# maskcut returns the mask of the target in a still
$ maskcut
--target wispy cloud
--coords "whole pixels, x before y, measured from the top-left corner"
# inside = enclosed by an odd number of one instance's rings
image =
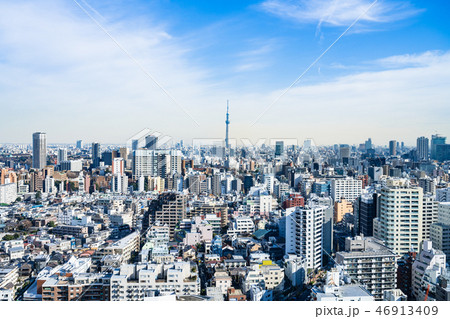
[[[439,51],[428,51],[420,54],[410,54],[398,55],[385,58],[375,61],[375,64],[386,68],[394,68],[417,67],[428,66],[433,64],[438,63],[449,60],[449,54]]]
[[[348,25],[353,21],[373,3],[373,0],[318,0],[314,1],[302,0],[266,0],[258,6],[264,11],[285,19],[289,19],[297,23],[306,24],[317,24],[318,30],[322,25],[333,26],[344,26]],[[406,19],[415,15],[422,11],[413,7],[408,1],[397,1],[379,0],[365,15],[361,17],[360,21],[367,24],[386,23]]]
[[[402,68],[385,68],[378,66],[377,70],[357,72],[313,85],[300,86],[292,89],[253,127],[247,124],[255,117],[254,110],[265,106],[278,96],[283,90],[271,91],[264,95],[256,95],[247,97],[235,107],[247,111],[240,116],[247,119],[239,128],[244,136],[255,137],[264,136],[273,132],[284,132],[284,136],[306,138],[313,132],[313,136],[319,144],[347,143],[357,143],[372,135],[376,143],[384,144],[394,137],[401,139],[411,145],[417,136],[433,134],[435,130],[446,135],[450,135],[448,124],[450,113],[448,105],[450,98],[450,52],[428,52],[409,58],[387,57],[385,61],[406,61]],[[422,56],[423,62],[414,66],[408,62],[420,61]],[[283,113],[283,121],[274,121]],[[373,61],[374,66],[379,61]]]
[[[104,135],[109,140],[121,141],[138,127],[152,127],[164,132],[164,122],[168,117],[189,127],[193,124],[136,65],[72,2],[45,0],[37,2],[19,0],[12,2],[0,2],[0,93],[4,104],[8,106],[2,115],[11,119],[8,124],[0,126],[0,135],[6,140],[29,139],[29,131],[16,132],[13,136],[9,132],[20,123],[30,130],[46,130],[49,135],[49,141],[66,140],[73,135],[77,123],[83,127],[80,138],[91,138]],[[165,29],[156,24],[142,23],[137,19],[129,23],[123,20],[114,20],[104,16],[105,26],[126,49],[197,119],[202,106],[212,103],[206,98],[197,98],[212,93],[210,81],[205,80],[209,75],[207,70],[190,62],[185,53],[193,48],[184,46]],[[62,121],[53,121],[58,117]]]
[[[254,71],[262,69],[270,65],[270,55],[273,51],[275,46],[275,40],[251,40],[248,49],[237,53],[236,56],[237,60],[237,64],[234,68],[234,72],[243,72]]]

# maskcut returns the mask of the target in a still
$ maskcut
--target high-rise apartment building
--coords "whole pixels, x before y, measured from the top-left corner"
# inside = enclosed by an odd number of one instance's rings
[[[424,194],[429,193],[434,194],[436,190],[436,185],[435,180],[429,177],[419,178],[419,188],[420,186],[423,190],[423,192]]]
[[[353,204],[350,202],[344,199],[341,200],[334,203],[334,222],[337,223],[342,222],[346,214],[353,214]]]
[[[384,291],[396,288],[396,273],[397,269],[396,258],[396,254],[393,252],[380,241],[372,237],[358,237],[352,238],[346,238],[345,243],[345,251],[336,252],[336,263],[343,266],[347,274],[355,281],[361,284],[365,285],[366,289],[374,296],[376,300],[382,300]]]
[[[431,144],[431,159],[433,160],[437,160],[437,145],[445,145],[446,141],[446,137],[442,136],[443,135],[435,134],[437,135],[432,135]]]
[[[275,148],[275,156],[279,156],[283,155],[284,149],[284,142],[282,141],[276,141]]]
[[[450,159],[450,144],[439,144],[441,145],[436,145],[436,160],[440,162],[449,161]]]
[[[392,156],[396,156],[397,154],[397,142],[396,140],[393,140],[389,141],[389,155]]]
[[[430,237],[434,247],[444,252],[448,259],[450,256],[450,202],[442,202],[438,204],[438,214],[437,221],[431,225]]]
[[[450,187],[446,188],[444,188],[436,189],[436,200],[439,202],[450,202]]]
[[[57,163],[58,165],[62,163],[60,162],[67,161],[67,149],[65,148],[61,148],[58,150],[57,159]]]
[[[92,143],[92,162],[93,168],[96,168],[100,166],[101,152],[100,143]]]
[[[33,134],[33,168],[39,169],[43,169],[46,165],[47,161],[47,150],[46,133],[41,132],[37,132]]]
[[[144,150],[140,149],[133,152],[133,178],[138,178],[141,176],[147,177],[150,176],[157,176],[158,158],[155,151],[149,150]]]
[[[157,135],[153,135],[153,134],[145,137],[145,148],[149,150],[155,150],[157,149],[158,137]]]
[[[111,188],[112,192],[119,193],[126,193],[128,190],[128,178],[124,171],[125,167],[123,158],[118,157],[113,159],[112,168],[112,174],[113,176],[111,180]]]
[[[294,207],[286,210],[286,239],[285,254],[294,254],[298,256],[304,256],[306,259],[307,269],[319,269],[322,265],[322,252],[323,238],[322,234],[324,215],[324,210],[328,207],[322,206],[307,206],[303,207]]]
[[[417,144],[416,151],[417,159],[420,160],[427,160],[429,157],[429,142],[428,138],[424,137],[420,137],[418,138],[417,139]]]
[[[331,182],[331,196],[335,202],[344,198],[347,200],[352,202],[361,195],[362,191],[362,181],[357,179],[349,178],[342,179],[333,179]]]
[[[404,179],[390,179],[386,181],[386,186],[381,189],[380,196],[378,217],[374,219],[374,237],[383,240],[390,249],[399,254],[404,254],[412,250],[418,251],[422,242],[423,230],[423,193],[422,188],[409,186],[409,182]]]
[[[341,144],[339,147],[339,154],[340,160],[343,164],[344,161],[348,161],[348,160],[350,157],[350,153],[351,149],[349,145],[347,144]]]
[[[377,193],[371,191],[363,194],[355,201],[354,206],[354,218],[355,234],[361,234],[368,237],[373,235],[373,221],[376,216],[377,212],[378,199],[379,197]]]
[[[161,194],[157,200],[153,200],[150,204],[148,211],[144,216],[143,225],[143,230],[146,230],[150,224],[155,224],[158,220],[161,224],[169,226],[170,232],[170,238],[173,239],[176,225],[183,219],[186,218],[186,210],[187,200],[185,195],[178,193],[174,193],[170,192]]]
[[[429,194],[423,194],[423,210],[422,217],[423,215],[422,221],[423,219],[422,226],[422,240],[431,240],[431,225],[437,222],[438,216],[438,203],[433,195]]]
[[[412,294],[416,301],[424,301],[426,295],[427,296],[427,300],[432,301],[436,300],[435,292],[436,293],[437,278],[446,271],[446,257],[443,252],[433,247],[431,241],[424,241],[422,247],[421,251],[418,255],[412,266]]]
[[[367,142],[366,140],[365,143],[365,149],[366,151],[372,149],[373,147],[371,138],[368,138]]]
[[[215,174],[212,176],[211,185],[211,193],[216,196],[220,196],[221,194],[222,185],[221,182],[221,175],[219,174]]]
[[[383,174],[383,168],[381,167],[376,167],[370,166],[368,169],[368,174],[372,181],[377,182],[378,182]]]
[[[124,175],[124,168],[125,170],[124,159],[119,157],[118,158],[114,158],[112,165],[112,174],[115,175]]]

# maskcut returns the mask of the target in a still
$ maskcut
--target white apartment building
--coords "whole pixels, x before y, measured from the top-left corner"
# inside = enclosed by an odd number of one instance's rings
[[[349,178],[343,179],[331,179],[331,196],[334,201],[338,201],[342,198],[352,202],[361,195],[362,191],[362,181],[357,179]]]
[[[373,220],[374,237],[375,237],[385,242],[386,246],[393,250],[397,254],[402,255],[412,250],[418,251],[422,242],[423,230],[423,190],[419,187],[410,187],[408,181],[403,179],[388,179],[385,186],[381,189],[379,207],[379,216]]]
[[[111,180],[111,190],[114,194],[115,193],[123,194],[128,192],[128,176],[126,175],[113,175],[112,179]]]
[[[10,266],[7,268],[0,268],[0,289],[4,289],[10,284],[15,285],[17,282],[19,278],[18,270],[19,270],[18,266]]]
[[[53,177],[47,176],[44,180],[44,193],[56,193],[57,191],[56,187],[55,186],[55,181]]]
[[[423,301],[428,290],[428,300],[431,301],[435,300],[436,286],[438,277],[446,271],[446,255],[441,251],[433,248],[431,241],[424,241],[422,250],[412,265],[412,293],[417,301]]]
[[[219,271],[214,274],[213,282],[214,280],[215,284],[215,287],[219,288],[221,292],[221,293],[225,295],[227,293],[228,289],[232,287],[232,278],[225,272]]]
[[[431,240],[431,236],[430,232],[432,224],[437,222],[438,212],[438,203],[435,199],[435,195],[427,194],[423,196],[423,206],[422,221],[423,219],[422,226],[422,240]]]
[[[276,207],[277,203],[276,199],[274,198],[270,195],[261,195],[259,196],[248,196],[244,201],[244,205],[243,203],[242,208],[243,212],[251,214],[258,213],[268,213],[272,211],[274,206]]]
[[[268,195],[263,195],[259,197],[260,204],[259,202],[259,213],[268,213],[272,211],[273,201],[274,200],[272,196]]]
[[[133,252],[138,254],[140,247],[140,237],[138,232],[134,232],[129,235],[110,245],[105,248],[101,249],[98,253],[100,257],[108,255],[121,255],[121,262],[125,262],[130,259]]]
[[[125,167],[123,158],[117,157],[118,158],[114,158],[112,165],[112,174],[115,175],[124,175],[124,167]]]
[[[307,261],[304,257],[291,254],[289,255],[285,255],[284,260],[286,264],[285,271],[286,276],[294,287],[301,286],[307,282]]]
[[[438,204],[438,215],[437,222],[432,224],[431,227],[430,235],[433,246],[435,248],[442,251],[446,254],[447,260],[450,256],[450,202],[442,202]]]
[[[133,151],[133,178],[137,178],[142,176],[146,177],[151,176],[157,176],[158,163],[158,159],[157,155],[154,150],[142,150],[141,149]]]
[[[17,198],[17,187],[16,183],[10,183],[6,184],[0,185],[0,203],[6,204],[10,204],[16,200]]]
[[[273,290],[268,290],[264,289],[259,285],[252,285],[249,291],[250,299],[250,301],[272,301],[273,299]]]
[[[68,209],[64,210],[59,212],[57,217],[57,221],[59,225],[71,225],[72,219],[74,215],[74,210]]]
[[[236,218],[232,223],[231,221],[231,226],[229,230],[228,229],[228,234],[237,234],[235,235],[249,234],[253,233],[255,230],[255,226],[253,220],[249,217],[243,216],[241,216]]]
[[[284,287],[284,269],[276,265],[271,263],[271,261],[267,261],[260,265],[254,265],[250,267],[242,283],[242,289],[244,293],[246,293],[251,290],[252,286],[259,286],[267,290],[274,290],[281,291]]]
[[[130,211],[120,213],[115,211],[111,211],[109,215],[110,224],[114,226],[128,225],[133,228],[133,213]]]
[[[264,177],[264,181],[263,181],[266,188],[270,193],[271,194],[273,194],[274,190],[274,175],[272,174],[265,174]]]
[[[450,202],[450,187],[446,188],[444,188],[436,189],[436,200],[439,202]]]
[[[320,301],[374,301],[374,297],[361,285],[355,285],[345,284],[346,281],[349,281],[349,278],[344,276],[337,269],[333,269],[327,273],[327,277],[326,282],[322,289],[313,288],[313,294],[315,300]]]
[[[179,296],[186,295],[200,295],[200,281],[196,266],[187,262],[174,262],[176,263],[157,264],[149,263],[127,264],[123,264],[119,270],[111,278],[111,292],[110,296],[112,301],[136,301],[143,300],[147,297],[162,296],[166,296],[174,293]]]
[[[384,291],[396,288],[396,270],[397,272],[396,255],[392,251],[381,242],[372,237],[362,237],[358,236],[354,238],[346,238],[345,243],[345,251],[340,251],[336,253],[336,263],[344,267],[346,274],[354,280],[360,283],[364,283],[367,290],[374,296],[375,300],[383,301],[383,295]]]
[[[316,206],[294,207],[286,210],[286,240],[285,253],[306,257],[306,264],[308,269],[316,269],[322,266],[323,225],[324,212],[329,207],[318,205]]]

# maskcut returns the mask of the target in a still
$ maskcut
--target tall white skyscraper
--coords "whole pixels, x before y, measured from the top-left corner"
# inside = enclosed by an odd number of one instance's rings
[[[111,188],[112,192],[117,193],[124,194],[122,193],[127,193],[128,189],[128,177],[125,175],[114,175],[111,180]]]
[[[421,137],[417,138],[417,147],[416,151],[418,160],[427,160],[429,157],[429,142],[428,138],[424,137]]]
[[[438,214],[438,203],[435,199],[435,196],[430,194],[423,194],[423,210],[422,217],[423,215],[422,230],[422,240],[431,240],[430,234],[431,226],[432,224],[437,222]]]
[[[114,157],[112,168],[112,174],[115,175],[124,175],[124,159],[119,157],[115,158]]]
[[[386,181],[386,186],[381,189],[379,207],[379,212],[378,217],[374,219],[373,223],[374,237],[383,240],[389,248],[398,254],[405,254],[412,250],[419,251],[422,242],[423,230],[423,190],[419,187],[410,187],[408,181],[404,179],[390,179]]]
[[[126,193],[128,188],[128,178],[125,174],[124,167],[125,166],[123,158],[117,157],[119,158],[114,158],[112,165],[112,171],[113,177],[111,181],[111,186],[112,192],[119,193]]]
[[[139,178],[140,176],[149,177],[147,176],[156,177],[158,173],[158,157],[154,150],[144,150],[140,149],[133,152],[133,178]]]
[[[298,256],[304,256],[306,259],[307,269],[316,269],[322,266],[322,256],[323,236],[322,232],[323,228],[324,210],[328,208],[324,206],[307,206],[303,207],[294,207],[286,210],[286,239],[285,254],[294,254]]]
[[[46,133],[41,132],[37,132],[33,134],[33,163],[32,167],[38,169],[42,169],[46,166],[47,158],[47,150]]]

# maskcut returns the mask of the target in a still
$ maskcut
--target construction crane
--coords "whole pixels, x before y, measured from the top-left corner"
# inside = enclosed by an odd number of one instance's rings
[[[430,284],[428,284],[426,292],[424,299],[424,301],[427,301],[430,287]]]

